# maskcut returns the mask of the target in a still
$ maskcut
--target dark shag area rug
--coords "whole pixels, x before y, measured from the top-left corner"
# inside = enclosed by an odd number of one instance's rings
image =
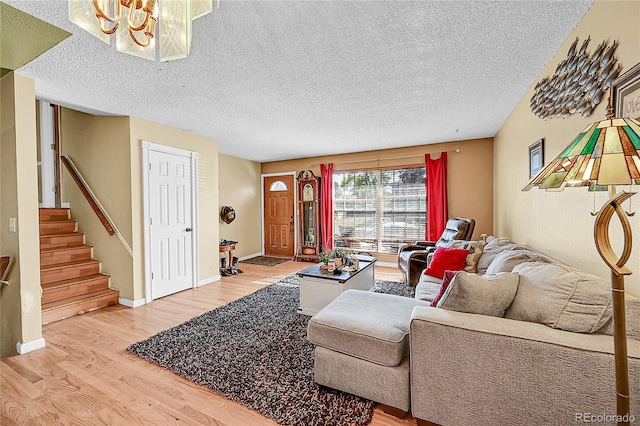
[[[366,425],[372,420],[374,402],[356,396],[319,386],[313,380],[313,345],[306,340],[307,325],[310,317],[296,312],[299,304],[298,276],[294,275],[242,298],[136,343],[127,348],[131,353],[170,370],[187,379],[202,385],[265,415],[282,425]],[[379,280],[372,291],[398,293],[405,284]]]
[[[241,260],[240,263],[245,263],[258,265],[265,266],[275,266],[286,262],[292,259],[287,258],[282,258],[266,256],[257,256],[257,257]]]
[[[370,291],[395,295],[408,297],[415,298],[415,286],[411,286],[404,283],[392,281],[378,280],[374,286]]]

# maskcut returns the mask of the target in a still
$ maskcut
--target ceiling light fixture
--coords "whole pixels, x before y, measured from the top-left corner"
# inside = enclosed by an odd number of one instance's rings
[[[115,33],[116,47],[118,51],[150,60],[156,60],[156,22],[158,25],[157,38],[159,42],[158,58],[162,61],[167,61],[185,58],[189,53],[191,45],[192,21],[211,12],[213,0],[69,0],[69,20],[106,43],[110,44],[110,35]]]

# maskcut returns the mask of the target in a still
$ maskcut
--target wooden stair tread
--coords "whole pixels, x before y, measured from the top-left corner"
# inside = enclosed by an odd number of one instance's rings
[[[69,224],[73,223],[73,224],[77,223],[77,220],[73,219],[55,219],[57,220],[52,220],[40,221],[39,224],[44,225],[53,225],[51,226],[58,224]]]
[[[75,232],[77,224],[77,221],[73,219],[63,219],[65,220],[60,220],[40,221],[39,223],[40,231],[45,230],[50,231],[56,228],[63,228],[61,229],[73,228],[73,232]],[[66,233],[70,231],[65,231]]]
[[[93,247],[85,244],[80,244],[80,240],[68,246],[60,246],[54,244],[52,248],[47,246],[41,247],[40,254],[40,261],[41,269],[47,266],[68,262],[92,259],[93,257]]]
[[[68,219],[70,215],[69,212],[69,208],[39,208],[39,222],[46,222],[52,219],[57,220]]]
[[[99,260],[93,259],[86,259],[77,261],[61,263],[50,265],[45,266],[41,266],[41,272],[44,272],[52,270],[80,266],[88,265],[92,264],[99,263]]]
[[[74,233],[66,234],[44,235],[40,235],[40,245],[41,249],[46,248],[63,247],[67,247],[73,245],[84,244],[85,240],[85,233],[75,232]]]
[[[105,274],[94,273],[96,274],[79,277],[75,277],[62,280],[42,284],[42,292],[41,303],[43,306],[56,301],[67,300],[71,298],[79,296],[86,297],[91,294],[99,291],[109,289],[110,277]],[[116,303],[118,299],[118,295],[114,294],[110,297],[108,296],[97,300],[101,301],[106,298],[106,303],[96,304],[96,299],[85,303],[86,299],[76,303],[84,305],[77,310],[88,311],[94,309]],[[64,314],[76,314],[73,309],[64,308]]]
[[[61,234],[47,235],[41,235],[39,239],[48,238],[67,237],[81,235],[83,235],[84,234],[79,232],[76,232],[72,233]]]
[[[57,252],[61,252],[69,250],[76,250],[80,248],[91,247],[92,247],[92,245],[79,243],[80,244],[76,244],[62,247],[44,248],[40,249],[41,254]]]
[[[119,294],[118,290],[110,288],[90,293],[56,301],[48,303],[42,304],[42,310],[44,311],[64,306],[71,305],[75,304],[79,302],[88,301],[94,299],[98,299],[107,296],[111,297],[116,296],[116,298]]]
[[[99,273],[97,274],[88,275],[80,277],[67,279],[43,284],[41,286],[44,291],[67,285],[72,285],[100,279],[107,278],[110,276],[107,274]]]
[[[109,288],[110,275],[101,273],[101,261],[92,258],[93,246],[85,243],[85,234],[78,231],[78,221],[71,218],[69,208],[40,208],[39,213],[40,247],[40,276],[42,292],[41,304],[42,316],[42,323],[45,324],[115,305],[119,303],[119,290]]]

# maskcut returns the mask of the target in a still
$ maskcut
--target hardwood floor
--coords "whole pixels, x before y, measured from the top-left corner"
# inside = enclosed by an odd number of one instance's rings
[[[131,344],[259,289],[310,265],[306,263],[290,261],[272,268],[241,263],[244,273],[192,290],[188,290],[156,300],[152,303],[133,309],[120,305],[45,325],[43,331],[46,347],[21,356],[6,357],[0,360],[0,422],[3,426],[16,425],[58,425],[62,424],[85,425],[274,425],[274,422],[239,404],[128,353],[125,348]],[[402,420],[384,413],[381,408],[377,407],[371,424],[375,426],[416,425],[412,417]],[[397,268],[376,267],[376,279],[401,280]]]

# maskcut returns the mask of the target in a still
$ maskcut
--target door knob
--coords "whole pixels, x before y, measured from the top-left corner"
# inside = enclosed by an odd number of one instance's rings
[[[188,229],[187,227],[185,231],[188,232],[192,232],[192,228],[189,227]]]

